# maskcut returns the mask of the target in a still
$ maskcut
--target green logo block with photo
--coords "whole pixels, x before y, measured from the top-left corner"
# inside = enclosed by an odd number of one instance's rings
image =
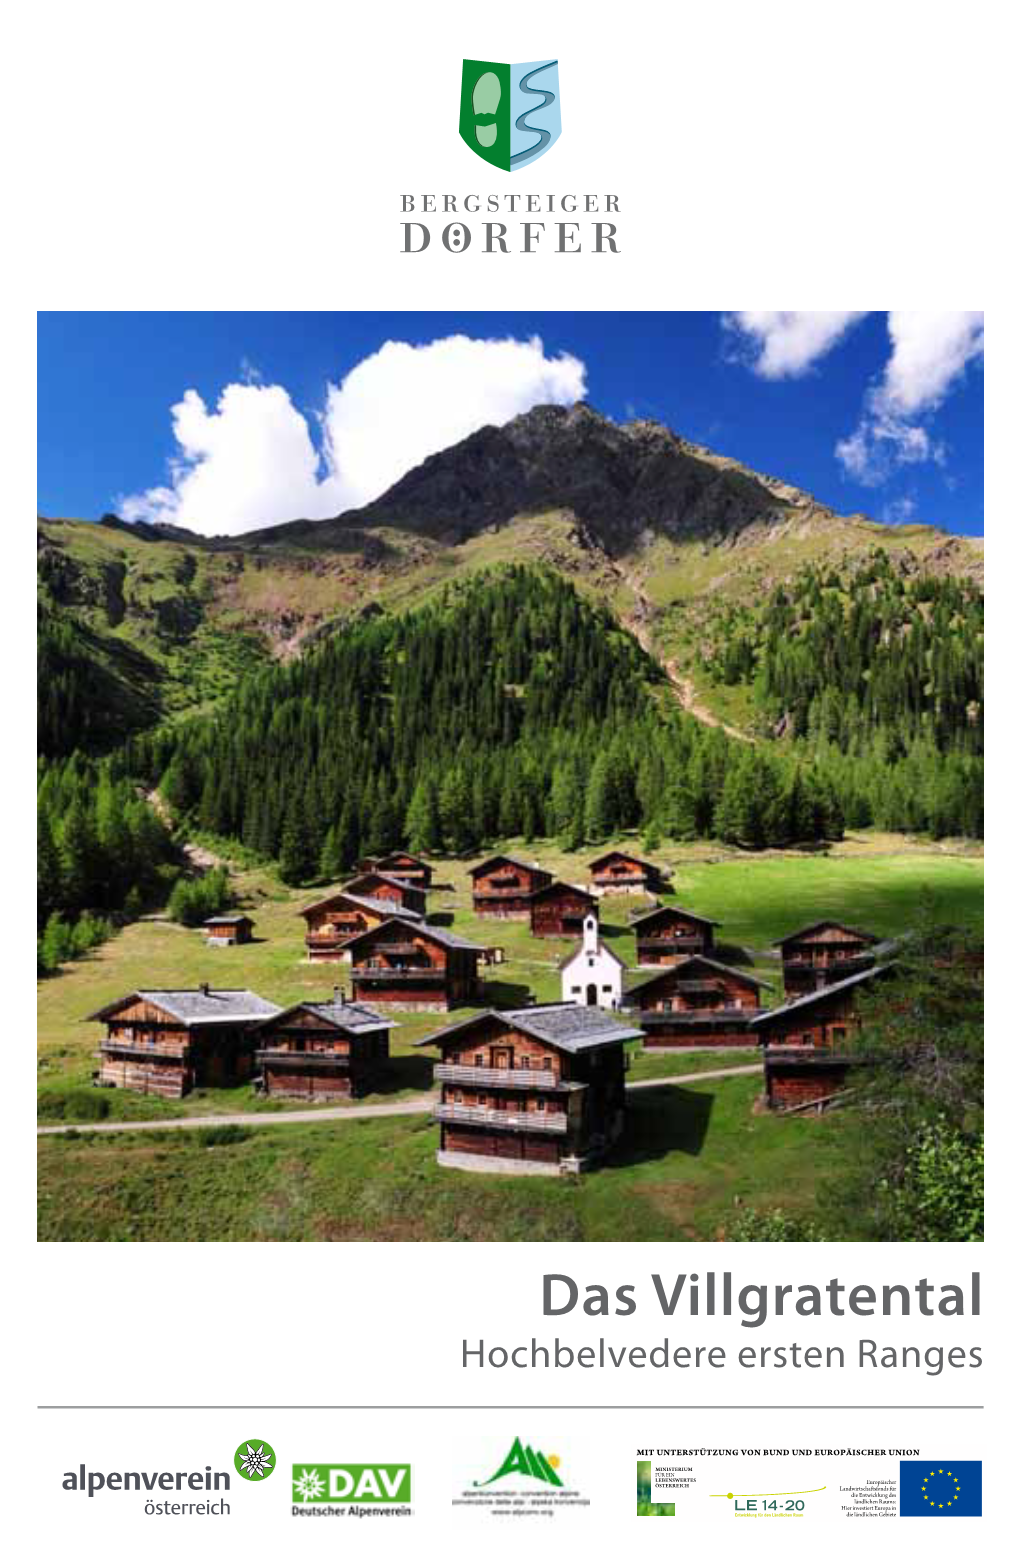
[[[548,59],[515,64],[467,59],[463,61],[459,134],[472,151],[482,159],[505,172],[516,172],[544,155],[561,133],[560,94],[557,59]]]
[[[239,1445],[234,1456],[234,1466],[239,1475],[245,1479],[256,1482],[263,1480],[272,1474],[276,1465],[276,1453],[264,1440],[246,1440]]]
[[[380,1504],[409,1503],[411,1499],[411,1469],[409,1464],[328,1464],[317,1463],[294,1465],[292,1481],[292,1502],[301,1504],[324,1503],[371,1503]]]

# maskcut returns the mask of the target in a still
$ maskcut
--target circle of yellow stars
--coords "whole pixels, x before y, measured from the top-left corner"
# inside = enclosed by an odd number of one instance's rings
[[[929,1507],[940,1510],[952,1507],[958,1498],[960,1488],[958,1479],[950,1472],[940,1468],[923,1478],[922,1490]],[[929,1482],[933,1483],[931,1497],[928,1487]],[[939,1483],[938,1477],[944,1477],[946,1481]],[[936,1501],[944,1497],[946,1502]]]

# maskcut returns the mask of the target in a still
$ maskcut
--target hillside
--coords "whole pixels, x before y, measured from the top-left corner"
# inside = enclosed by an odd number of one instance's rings
[[[285,525],[227,540],[127,525],[109,517],[98,523],[41,520],[39,527],[40,597],[56,617],[88,629],[90,642],[122,691],[132,726],[143,725],[218,701],[257,662],[292,656],[337,624],[376,608],[399,611],[426,598],[450,580],[511,560],[548,563],[586,595],[602,600],[668,667],[692,710],[745,725],[747,700],[727,693],[706,672],[698,646],[721,612],[736,604],[753,605],[812,562],[852,569],[879,547],[905,576],[926,575],[982,579],[982,545],[918,525],[895,528],[835,513],[800,490],[687,442],[653,421],[618,426],[586,407],[536,409],[500,428],[487,427],[411,471],[374,504],[330,521]]]

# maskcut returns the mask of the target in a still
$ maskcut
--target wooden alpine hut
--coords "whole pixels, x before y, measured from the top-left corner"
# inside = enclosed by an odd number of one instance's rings
[[[496,854],[468,869],[472,880],[472,902],[475,913],[505,919],[530,920],[532,898],[536,892],[552,882],[552,873],[528,860],[505,854]]]
[[[376,857],[362,858],[358,864],[359,872],[364,873],[378,872],[399,879],[426,891],[432,887],[434,871],[433,866],[426,860],[407,851],[395,851]]]
[[[618,893],[656,893],[664,886],[660,869],[652,862],[620,850],[613,850],[590,862],[591,888],[597,894]]]
[[[558,880],[554,880],[532,894],[530,904],[530,930],[533,935],[543,937],[583,937],[585,918],[598,918],[599,904],[594,895],[577,885]]]
[[[784,988],[787,998],[803,995],[875,965],[875,957],[872,951],[879,940],[875,935],[827,918],[804,927],[773,943],[780,949],[783,967]]]
[[[394,1023],[373,1010],[344,1000],[338,988],[330,1002],[299,1002],[272,1017],[260,1028],[256,1064],[265,1096],[316,1102],[346,1098],[360,1098],[377,1087],[389,1060],[389,1033]]]
[[[672,904],[663,904],[631,918],[636,938],[637,963],[639,967],[657,967],[671,964],[692,954],[712,956],[714,946],[714,932],[719,923],[698,915],[687,908]]]
[[[627,993],[623,1006],[635,1012],[644,1036],[643,1045],[647,1050],[706,1046],[755,1046],[758,1038],[751,1024],[760,1009],[760,991],[772,989],[757,977],[701,955],[693,955],[659,971]]]
[[[485,952],[482,947],[441,928],[402,919],[391,919],[365,932],[349,944],[353,997],[357,1002],[422,1011],[446,1010],[464,1003],[477,1003],[483,994],[478,965]]]
[[[207,946],[226,947],[251,943],[254,923],[251,917],[241,913],[232,913],[208,918],[203,924]]]
[[[347,945],[370,928],[392,919],[419,921],[421,916],[391,899],[381,896],[365,897],[343,890],[313,903],[300,912],[306,923],[305,946],[309,960],[337,961],[346,957]]]
[[[441,1084],[441,1096],[433,1114],[439,1125],[438,1163],[466,1169],[555,1174],[584,1170],[608,1152],[621,1134],[624,1122],[625,1042],[633,1037],[633,1028],[601,1009],[556,1002],[507,1012],[485,1012],[435,1032],[415,1043],[439,1045],[442,1054],[433,1074]]]
[[[766,1101],[770,1108],[780,1109],[826,1102],[842,1087],[853,1064],[853,1038],[862,1021],[858,1001],[860,992],[871,989],[879,977],[889,974],[896,966],[889,960],[814,990],[757,1015],[752,1027],[765,1057]]]
[[[146,990],[132,991],[89,1017],[107,1026],[97,1052],[101,1065],[95,1080],[101,1086],[120,1087],[178,1100],[196,1086],[230,1086],[251,1077],[258,1034],[265,1021],[280,1011],[279,1006],[248,990],[213,989],[206,983],[195,989]]]

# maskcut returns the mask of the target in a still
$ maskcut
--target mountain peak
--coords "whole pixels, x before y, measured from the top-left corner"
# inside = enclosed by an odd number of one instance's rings
[[[611,555],[629,549],[640,534],[659,532],[675,538],[729,539],[753,522],[775,523],[789,516],[791,507],[810,507],[825,515],[829,511],[792,487],[764,478],[682,439],[658,421],[640,418],[620,425],[583,402],[572,406],[538,405],[500,427],[484,426],[454,446],[427,458],[375,502],[341,520],[359,527],[386,526],[403,528],[449,542],[462,542],[490,526],[502,526],[519,514],[569,508]]]

